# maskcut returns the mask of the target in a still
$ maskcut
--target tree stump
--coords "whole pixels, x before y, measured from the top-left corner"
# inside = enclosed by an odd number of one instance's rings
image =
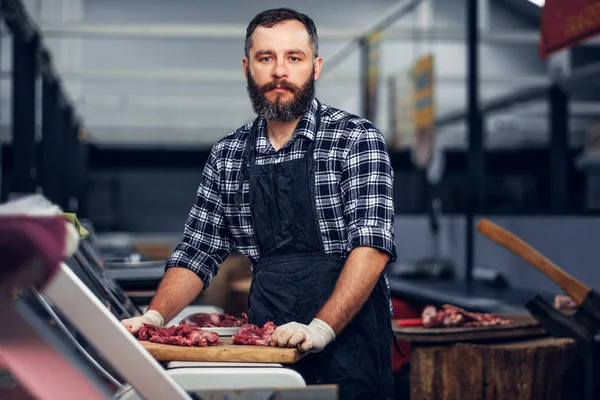
[[[413,343],[411,354],[411,399],[437,399],[483,400],[487,399],[502,400],[541,399],[546,400],[563,398],[563,384],[568,370],[577,358],[575,343],[572,339],[541,338],[516,342],[487,344],[483,343],[458,343],[427,345]]]

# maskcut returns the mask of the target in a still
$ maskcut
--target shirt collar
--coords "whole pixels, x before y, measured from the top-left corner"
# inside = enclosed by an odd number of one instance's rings
[[[316,134],[315,130],[317,125],[317,120],[316,122],[318,107],[318,103],[317,99],[313,97],[310,107],[307,111],[299,121],[292,137],[296,135],[302,135],[306,137],[311,140],[315,139]]]
[[[304,136],[310,140],[314,140],[316,135],[316,122],[318,106],[319,103],[315,97],[313,97],[309,108],[300,119],[291,138],[292,139],[299,135]],[[263,152],[267,150],[269,144],[266,138],[266,121],[262,116],[258,120],[258,125],[257,127],[258,131],[257,150]]]

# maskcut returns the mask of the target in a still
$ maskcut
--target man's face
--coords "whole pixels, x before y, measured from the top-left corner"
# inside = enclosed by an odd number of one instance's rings
[[[243,58],[243,66],[247,81],[247,88],[255,112],[268,120],[284,122],[292,121],[301,117],[308,108],[314,95],[315,83],[319,76],[322,62],[321,58],[315,58],[312,49],[309,35],[305,27],[300,21],[291,20],[279,23],[270,28],[260,26],[253,32],[253,43],[249,53],[249,58]]]

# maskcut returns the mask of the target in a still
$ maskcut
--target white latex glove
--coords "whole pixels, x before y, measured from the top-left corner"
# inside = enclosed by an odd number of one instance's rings
[[[142,328],[144,323],[154,325],[160,328],[162,328],[164,324],[164,320],[161,314],[154,310],[148,310],[144,315],[126,319],[121,321],[121,323],[129,332],[133,334],[137,333],[140,328]]]
[[[280,326],[276,329],[272,336],[272,345],[279,347],[298,347],[301,351],[314,353],[322,351],[329,343],[335,339],[335,332],[328,324],[321,320],[314,318],[309,325],[294,322],[290,322]]]

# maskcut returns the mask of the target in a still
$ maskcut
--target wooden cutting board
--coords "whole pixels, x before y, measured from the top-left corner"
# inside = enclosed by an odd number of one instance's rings
[[[500,317],[514,321],[514,323],[510,325],[483,327],[444,327],[436,328],[414,327],[399,327],[394,319],[392,322],[392,326],[397,338],[401,340],[412,342],[436,342],[434,343],[465,341],[483,341],[487,340],[521,338],[543,336],[548,335],[542,327],[540,323],[528,314],[494,314]]]
[[[158,361],[184,361],[211,362],[268,363],[291,364],[299,360],[303,355],[298,349],[243,345],[233,345],[230,338],[219,338],[219,344],[216,346],[202,347],[188,347],[171,345],[159,344],[146,341],[140,341],[146,350]]]

